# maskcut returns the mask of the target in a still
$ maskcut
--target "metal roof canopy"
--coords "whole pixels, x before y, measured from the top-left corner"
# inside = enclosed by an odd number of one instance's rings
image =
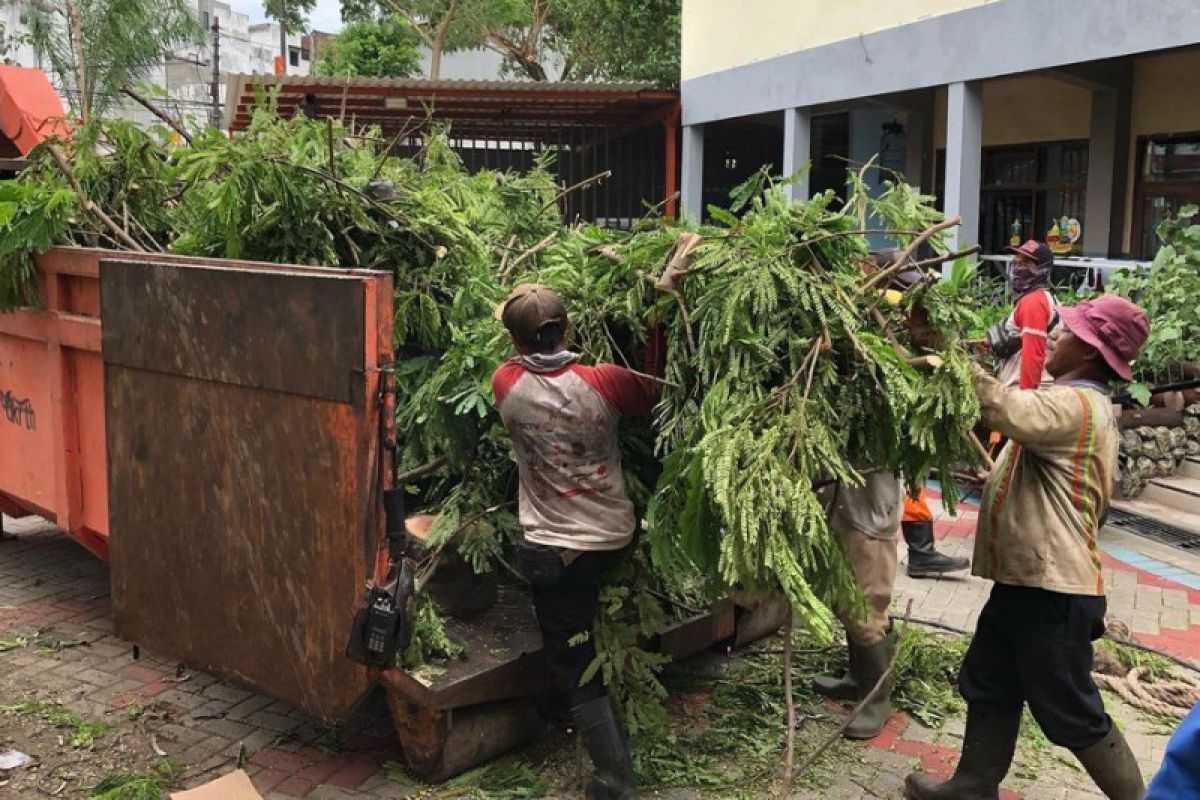
[[[644,82],[619,83],[439,80],[396,78],[247,75],[230,75],[227,85],[224,127],[231,132],[246,130],[258,105],[273,104],[282,117],[305,113],[317,119],[332,118],[363,125],[378,125],[386,138],[407,131],[417,137],[428,124],[449,124],[451,138],[475,155],[468,159],[475,167],[496,165],[486,159],[498,149],[512,151],[543,144],[562,153],[557,175],[569,185],[610,167],[612,195],[629,195],[610,203],[610,194],[591,193],[583,207],[575,208],[581,198],[568,199],[564,210],[567,216],[631,218],[642,201],[663,202],[666,215],[675,215],[678,174],[679,95]],[[655,141],[652,165],[646,164],[647,148],[632,139]],[[639,184],[647,180],[658,183],[654,189]]]
[[[451,122],[454,138],[470,138],[473,134],[530,139],[553,138],[552,130],[609,127],[633,129],[654,123],[672,122],[678,107],[678,92],[657,90],[649,83],[614,83],[436,80],[397,78],[231,75],[227,83],[224,126],[233,132],[247,127],[259,99],[278,86],[277,108],[284,117],[306,108],[317,118],[330,116],[394,130],[417,126],[426,120]]]

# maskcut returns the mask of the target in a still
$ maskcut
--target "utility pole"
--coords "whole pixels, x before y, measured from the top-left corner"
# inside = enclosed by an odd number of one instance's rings
[[[219,86],[220,80],[220,34],[219,19],[214,13],[211,27],[212,41],[212,74],[210,90],[211,95],[212,115],[211,125],[215,128],[219,128],[221,119],[220,112]]]
[[[286,76],[288,65],[288,54],[286,22],[286,0],[279,0],[280,47],[281,61],[281,75]]]

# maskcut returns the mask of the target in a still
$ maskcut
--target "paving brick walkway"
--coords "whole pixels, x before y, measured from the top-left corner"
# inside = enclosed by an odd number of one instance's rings
[[[85,640],[88,645],[52,651],[29,647],[0,652],[0,706],[32,699],[60,701],[83,716],[102,720],[133,712],[146,714],[142,732],[154,734],[151,743],[185,765],[181,785],[197,785],[243,764],[266,798],[400,798],[413,790],[388,778],[382,766],[398,757],[398,745],[382,702],[373,702],[336,732],[288,706],[201,673],[188,672],[143,653],[136,659],[132,646],[113,635],[107,567],[40,519],[4,523],[19,539],[0,543],[0,640],[36,629],[50,629],[59,637]],[[1126,535],[1108,532],[1103,536],[1111,615],[1127,623],[1141,641],[1190,659],[1200,659],[1200,559]],[[950,774],[961,742],[961,721],[934,732],[898,714],[881,736],[861,749],[861,759],[821,791],[799,790],[797,798],[902,798],[903,776],[918,766],[939,775]],[[974,578],[919,582],[900,577],[895,601],[899,611],[912,599],[914,617],[971,630],[988,592],[987,582]],[[1003,796],[1044,800],[1097,797],[1067,754],[1057,753],[1046,763],[1030,763],[1022,755]],[[1147,775],[1158,767],[1167,733],[1137,713],[1110,700],[1110,709],[1126,731]],[[944,552],[970,555],[975,513],[966,508],[957,519],[941,515],[934,526]],[[0,798],[27,796],[8,792],[0,776]],[[672,791],[659,796],[683,799],[694,793]],[[0,715],[0,744],[4,744],[6,719]]]

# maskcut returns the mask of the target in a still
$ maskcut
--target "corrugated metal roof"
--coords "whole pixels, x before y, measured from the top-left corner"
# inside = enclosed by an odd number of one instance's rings
[[[312,76],[231,75],[227,83],[225,127],[233,131],[245,128],[265,89],[277,89],[276,105],[282,114],[310,113],[318,117],[352,118],[361,123],[403,127],[423,120],[449,122],[458,133],[486,132],[491,136],[503,131],[524,135],[536,127],[541,137],[552,136],[555,129],[584,128],[634,128],[674,112],[679,101],[677,92],[659,90],[649,82],[594,83],[586,82],[554,82]]]
[[[243,82],[267,86],[296,87],[323,87],[341,89],[348,87],[371,87],[395,89],[412,89],[435,91],[440,89],[462,91],[503,92],[536,94],[541,93],[577,93],[581,94],[630,93],[658,91],[652,82],[556,82],[446,79],[433,80],[421,78],[391,78],[328,76],[315,76],[233,75],[232,78],[242,78]]]

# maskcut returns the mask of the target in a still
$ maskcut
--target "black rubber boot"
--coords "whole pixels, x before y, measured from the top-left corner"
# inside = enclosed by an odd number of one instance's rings
[[[1141,800],[1145,793],[1144,780],[1139,766],[1124,736],[1115,724],[1102,741],[1084,750],[1076,752],[1076,756],[1101,791],[1111,800]]]
[[[854,666],[856,650],[853,646],[848,646],[848,666],[846,671],[841,677],[827,676],[817,676],[812,680],[811,685],[814,691],[818,694],[829,699],[837,701],[858,701],[862,695],[862,691],[854,676]]]
[[[855,682],[861,689],[862,697],[870,692],[887,670],[894,648],[894,636],[890,633],[879,643],[868,648],[851,643],[853,676]],[[892,714],[891,694],[892,684],[890,679],[863,709],[845,731],[844,736],[849,739],[862,740],[874,738],[881,732]]]
[[[954,775],[950,780],[940,783],[923,773],[915,772],[906,778],[906,797],[910,800],[998,800],[1000,785],[1011,765],[1019,732],[1022,708],[1002,710],[971,704],[968,711],[962,752]]]
[[[574,707],[570,713],[582,741],[593,763],[594,775],[587,786],[586,793],[587,800],[635,800],[638,795],[627,743],[609,697],[605,696]]]
[[[951,557],[938,552],[935,547],[933,522],[902,522],[903,535],[908,547],[908,558],[907,573],[909,577],[918,578],[940,577],[947,574],[968,569],[971,561],[965,558]]]

